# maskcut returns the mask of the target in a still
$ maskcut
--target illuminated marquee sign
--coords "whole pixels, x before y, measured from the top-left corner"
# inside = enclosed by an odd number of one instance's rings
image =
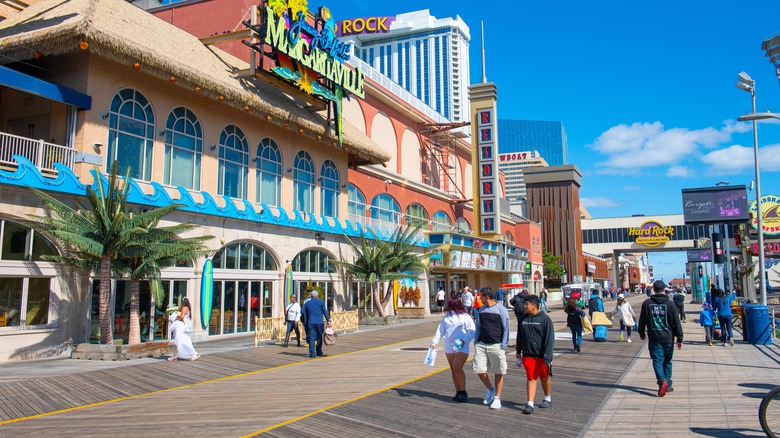
[[[672,236],[674,235],[674,228],[671,226],[665,227],[661,224],[655,221],[647,221],[639,227],[629,228],[628,233],[629,237],[636,237],[635,243],[646,246],[655,247],[670,241]]]
[[[773,195],[761,196],[762,220],[762,227],[764,235],[776,235],[780,234],[780,197]],[[758,230],[757,204],[754,200],[750,205],[749,210],[751,219],[750,221],[753,228]]]
[[[336,27],[337,31],[336,35],[340,37],[345,36],[364,34],[371,34],[388,33],[390,25],[395,21],[395,17],[391,16],[378,16],[376,17],[365,17],[361,18],[347,19],[337,22]]]
[[[480,226],[482,234],[500,233],[500,218],[498,208],[499,197],[498,164],[495,112],[494,108],[477,110],[477,129],[479,156],[479,190]]]

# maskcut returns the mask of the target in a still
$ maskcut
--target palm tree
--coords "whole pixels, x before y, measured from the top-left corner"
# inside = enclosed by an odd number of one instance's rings
[[[407,274],[408,271],[414,272],[427,271],[428,267],[424,264],[419,256],[413,253],[415,237],[419,231],[419,225],[399,228],[394,232],[389,241],[383,241],[375,233],[371,240],[361,235],[360,245],[355,244],[352,240],[345,236],[355,254],[354,262],[350,263],[345,261],[332,261],[338,265],[344,267],[353,278],[369,283],[371,287],[372,298],[375,303],[380,303],[379,283],[389,281],[407,278],[417,278],[416,274]],[[392,285],[390,284],[380,305],[377,306],[377,311],[380,317],[386,317],[385,308],[392,297]]]
[[[139,317],[140,281],[147,278],[150,282],[150,290],[155,299],[155,303],[161,304],[164,298],[164,293],[160,279],[161,268],[197,258],[211,252],[203,243],[214,237],[209,235],[186,238],[178,238],[180,234],[198,228],[189,222],[166,227],[158,227],[161,216],[156,216],[150,223],[142,225],[148,230],[147,234],[141,235],[138,240],[128,247],[118,261],[122,271],[129,273],[131,278],[130,299],[130,310],[128,344],[141,343]]]

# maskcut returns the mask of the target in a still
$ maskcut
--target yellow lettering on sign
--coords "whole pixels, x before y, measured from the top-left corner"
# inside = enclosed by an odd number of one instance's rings
[[[344,20],[343,22],[343,26],[342,33],[344,34],[348,34],[352,32],[352,21],[350,20]]]
[[[359,18],[354,20],[353,27],[354,32],[355,32],[359,33],[364,31],[365,29],[365,22],[363,19]]]
[[[383,17],[379,19],[377,23],[377,30],[381,31],[385,31],[385,32],[389,31],[389,30],[386,24],[387,17]]]
[[[377,20],[376,17],[371,17],[366,20],[366,29],[371,32],[375,32],[377,28],[375,27],[377,26],[371,24],[373,23],[371,22],[376,23]]]

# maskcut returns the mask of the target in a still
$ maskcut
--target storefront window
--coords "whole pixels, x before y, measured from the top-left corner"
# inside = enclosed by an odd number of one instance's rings
[[[453,229],[451,220],[449,216],[445,212],[440,210],[435,213],[433,217],[433,232],[448,232]]]

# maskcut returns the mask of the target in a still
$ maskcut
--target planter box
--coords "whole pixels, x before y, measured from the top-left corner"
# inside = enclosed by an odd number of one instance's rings
[[[167,355],[170,344],[170,341],[154,341],[128,345],[77,344],[74,346],[71,355],[71,359],[100,360],[125,360],[150,357],[158,357],[162,355]]]
[[[422,307],[400,307],[396,310],[399,317],[406,319],[421,319],[425,318],[426,314],[426,308]]]
[[[401,318],[397,315],[392,315],[385,317],[361,317],[359,323],[362,325],[393,325],[401,323]]]

